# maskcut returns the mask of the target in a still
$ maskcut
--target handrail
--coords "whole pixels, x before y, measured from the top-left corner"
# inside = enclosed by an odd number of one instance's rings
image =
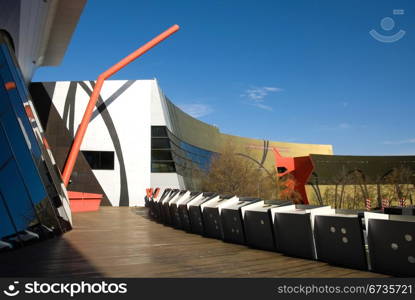
[[[174,25],[138,49],[99,75],[96,82],[88,104],[81,122],[79,126],[66,162],[64,168],[62,176],[63,181],[66,187],[68,185],[76,160],[79,154],[80,148],[94,109],[100,94],[104,81],[124,67],[155,46],[171,35],[178,31],[180,27],[178,25]]]

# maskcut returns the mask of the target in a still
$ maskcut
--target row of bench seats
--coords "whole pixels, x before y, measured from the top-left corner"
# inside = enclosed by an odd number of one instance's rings
[[[166,188],[159,198],[157,189],[153,194],[147,194],[146,201],[151,218],[159,222],[188,232],[260,249],[279,252],[289,256],[323,261],[333,265],[399,276],[415,276],[415,208],[392,208],[384,211],[368,212],[349,210],[335,210],[329,206],[295,205],[287,201],[272,201],[270,205],[261,199],[219,195],[215,193],[193,192]]]

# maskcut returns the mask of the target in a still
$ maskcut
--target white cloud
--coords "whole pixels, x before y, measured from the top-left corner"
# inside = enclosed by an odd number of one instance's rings
[[[252,100],[257,101],[264,99],[268,94],[274,92],[278,92],[282,91],[282,89],[277,87],[260,87],[258,88],[254,88],[248,89],[244,92],[243,96],[245,96]]]
[[[394,141],[384,141],[383,144],[390,145],[398,145],[407,144],[411,144],[415,143],[415,138],[411,138],[411,139],[402,140]]]
[[[273,110],[272,107],[269,106],[261,103],[259,102],[252,104],[257,107],[262,109],[271,111]]]
[[[248,98],[251,102],[251,104],[259,108],[266,110],[272,111],[272,107],[264,104],[265,100],[263,99],[266,97],[271,93],[280,92],[284,90],[282,89],[277,87],[273,87],[266,86],[262,87],[257,87],[248,89],[240,96]]]
[[[181,109],[188,114],[196,118],[199,118],[207,115],[213,112],[213,108],[211,106],[204,104],[200,104],[195,103],[191,104],[180,104],[178,105],[180,109]]]

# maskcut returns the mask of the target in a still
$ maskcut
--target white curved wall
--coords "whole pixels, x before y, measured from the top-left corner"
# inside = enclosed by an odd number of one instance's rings
[[[118,80],[108,80],[104,84],[101,94],[102,99],[107,107],[108,116],[94,111],[95,116],[91,121],[80,150],[99,151],[115,151],[114,170],[93,170],[94,174],[105,192],[112,205],[117,206],[123,201],[121,194],[128,195],[128,206],[144,206],[143,196],[147,187],[177,188],[184,187],[183,180],[175,173],[151,173],[151,125],[165,126],[168,118],[163,107],[164,97],[159,88],[156,80],[138,80],[134,81]],[[68,111],[68,102],[70,100],[69,113],[72,109],[74,114],[73,127],[75,132],[81,120],[89,99],[89,95],[82,86],[86,85],[88,90],[92,90],[91,82],[76,83],[76,92],[73,97],[69,91],[71,82],[56,82],[53,94],[52,101],[61,117],[66,120],[66,128],[71,128],[71,118],[64,118],[65,104]],[[126,177],[126,184],[122,185],[122,168],[124,168]],[[108,127],[109,122],[113,124],[114,128]],[[122,153],[122,161],[117,153]],[[117,145],[116,139],[118,139],[120,145]]]

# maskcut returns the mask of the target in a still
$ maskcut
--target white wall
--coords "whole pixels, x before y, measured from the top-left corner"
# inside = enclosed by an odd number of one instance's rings
[[[115,127],[121,146],[127,177],[129,201],[129,206],[144,205],[143,197],[146,188],[150,187],[151,133],[151,96],[154,85],[154,80],[137,80],[115,100],[108,104],[107,108]],[[115,151],[114,145],[102,116],[99,115],[91,121],[80,150],[105,151]],[[115,170],[92,170],[108,197],[113,206],[118,206],[120,201],[120,165],[119,158],[115,155]],[[76,130],[81,120],[89,99],[87,94],[78,84],[75,100],[74,130]],[[53,102],[59,113],[62,116],[70,82],[57,82],[53,97]],[[104,102],[127,81],[120,80],[111,80],[105,82],[101,94]],[[89,82],[85,82],[89,87]],[[68,129],[70,124],[66,124]]]
[[[145,189],[150,187],[171,188],[184,188],[183,178],[175,173],[151,173],[151,125],[165,126],[170,122],[164,98],[156,80],[137,80],[116,99],[107,104],[107,108],[115,127],[121,146],[127,178],[129,202],[129,206],[143,206],[144,202]],[[114,145],[107,127],[101,115],[99,115],[91,121],[80,150],[101,151],[115,151]],[[112,205],[118,206],[120,202],[120,161],[116,155],[114,170],[92,170],[101,185]],[[90,98],[82,87],[78,83],[75,99],[74,128],[75,133]],[[63,116],[64,109],[67,98],[70,82],[57,82],[55,88],[53,96],[53,102],[61,117]],[[108,80],[104,84],[101,94],[104,102],[116,91],[128,81],[122,80]],[[84,82],[91,90],[92,88],[89,82]],[[68,119],[66,126],[70,128]]]
[[[158,187],[162,189],[162,190],[166,188],[184,189],[184,187],[183,180],[179,180],[181,176],[176,173],[151,173],[151,187],[155,188]]]
[[[164,96],[162,93],[161,89],[159,87],[156,79],[153,80],[153,85],[151,91],[151,125],[154,126],[165,126],[168,122],[168,114],[167,109],[165,106]]]

